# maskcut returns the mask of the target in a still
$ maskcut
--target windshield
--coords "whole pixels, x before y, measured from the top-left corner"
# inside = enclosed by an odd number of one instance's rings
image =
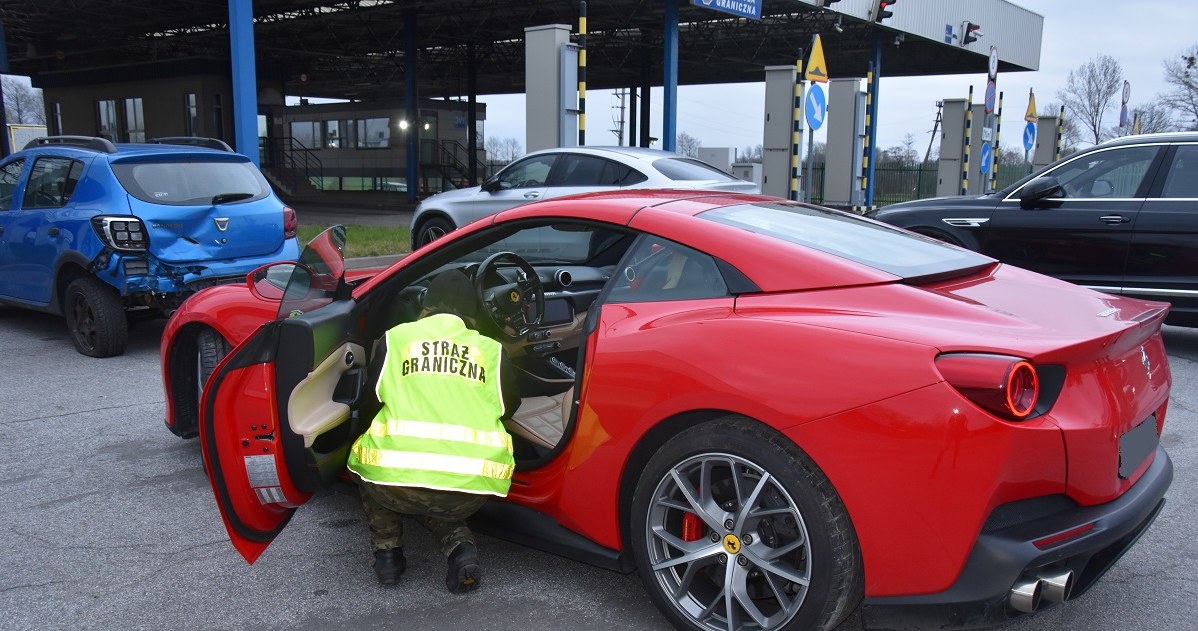
[[[847,259],[909,280],[975,269],[989,265],[994,261],[989,257],[843,212],[823,208],[778,202],[739,205],[720,208],[700,213],[701,218],[814,249]]]
[[[492,254],[500,252],[514,252],[533,265],[546,264],[582,264],[599,255],[603,249],[616,241],[622,234],[579,224],[553,224],[523,229],[468,254],[462,260],[481,261]]]
[[[191,156],[185,158],[177,157],[163,161],[113,162],[112,167],[115,175],[127,192],[134,197],[145,202],[175,206],[210,205],[265,197],[269,192],[268,184],[258,170],[249,161],[212,161]]]
[[[312,239],[301,254],[298,262],[291,270],[277,316],[283,318],[297,316],[333,302],[344,277],[344,250],[346,239],[346,228],[338,224],[326,230]]]

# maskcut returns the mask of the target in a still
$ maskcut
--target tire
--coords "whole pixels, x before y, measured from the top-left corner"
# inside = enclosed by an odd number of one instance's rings
[[[223,358],[231,351],[231,345],[220,333],[212,329],[205,329],[197,335],[197,353],[196,357],[197,375],[197,415],[204,385],[209,377]]]
[[[128,328],[125,312],[119,296],[114,289],[92,276],[84,276],[73,281],[67,288],[63,312],[71,338],[78,352],[88,356],[100,358],[121,355],[127,350]]]
[[[779,629],[832,630],[859,604],[863,595],[863,572],[859,546],[849,516],[831,483],[808,456],[781,434],[748,418],[731,416],[687,429],[668,441],[649,461],[634,491],[630,531],[633,555],[643,583],[655,604],[678,628],[697,630]],[[723,587],[730,582],[736,588],[729,593]]]
[[[433,217],[421,223],[417,234],[413,235],[414,247],[418,248],[423,246],[442,237],[456,229],[449,220],[442,217]]]

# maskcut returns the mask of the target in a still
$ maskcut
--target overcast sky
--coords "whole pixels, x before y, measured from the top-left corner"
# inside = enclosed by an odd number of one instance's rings
[[[1017,4],[1045,17],[1039,71],[1000,73],[998,87],[1004,94],[1004,127],[1001,140],[1004,146],[1020,148],[1020,137],[1012,126],[1022,124],[1029,88],[1034,89],[1041,115],[1046,113],[1042,105],[1057,99],[1057,91],[1064,87],[1069,72],[1097,55],[1108,54],[1119,61],[1131,86],[1130,108],[1149,102],[1168,89],[1163,77],[1163,61],[1176,55],[1198,41],[1198,24],[1193,3],[1176,0],[1013,0]],[[764,83],[679,87],[678,130],[699,138],[704,147],[743,147],[762,143]],[[937,100],[967,97],[970,84],[974,86],[975,102],[981,102],[986,82],[985,65],[975,74],[906,78],[886,78],[884,64],[879,95],[879,148],[898,146],[910,132],[921,155],[929,143]],[[526,134],[522,95],[480,97],[487,105],[486,133],[488,137],[516,137],[523,145]],[[587,94],[587,145],[616,145],[616,136],[609,131],[617,102],[610,91],[589,90]],[[661,111],[654,113],[651,136],[661,137]],[[895,4],[894,11],[918,9],[917,0]],[[660,89],[653,90],[652,105],[661,105]],[[835,78],[835,59],[828,59],[829,73]],[[1117,108],[1108,119],[1112,125],[1118,122]],[[590,23],[593,30],[604,26]]]

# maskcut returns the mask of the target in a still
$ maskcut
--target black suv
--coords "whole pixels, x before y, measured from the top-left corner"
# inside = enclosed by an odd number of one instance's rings
[[[891,205],[869,213],[873,218],[992,256],[1001,261],[1109,293],[1171,302],[1173,306],[1168,323],[1198,327],[1198,133],[1146,134],[1119,138],[1070,155],[997,192],[984,195],[921,200]]]

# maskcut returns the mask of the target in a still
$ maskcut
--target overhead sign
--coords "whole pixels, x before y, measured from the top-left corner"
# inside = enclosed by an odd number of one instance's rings
[[[993,152],[989,143],[983,143],[981,147],[979,163],[979,169],[982,174],[988,173],[991,167],[993,160]]]
[[[823,83],[829,80],[822,44],[820,37],[817,33],[814,37],[810,56],[807,65],[807,69],[804,75],[806,80],[818,83]]]
[[[1031,123],[1037,122],[1038,118],[1034,94],[1029,89],[1029,103],[1025,115],[1024,120]]]
[[[807,91],[805,98],[805,107],[804,107],[806,118],[809,128],[813,131],[818,130],[823,124],[826,118],[827,112],[827,102],[825,93],[821,85],[814,82]]]
[[[1026,123],[1023,134],[1023,144],[1026,152],[1032,150],[1035,144],[1037,129],[1037,123],[1030,121]]]
[[[757,20],[761,19],[763,0],[692,0],[691,4],[693,5],[715,10],[738,16]]]

